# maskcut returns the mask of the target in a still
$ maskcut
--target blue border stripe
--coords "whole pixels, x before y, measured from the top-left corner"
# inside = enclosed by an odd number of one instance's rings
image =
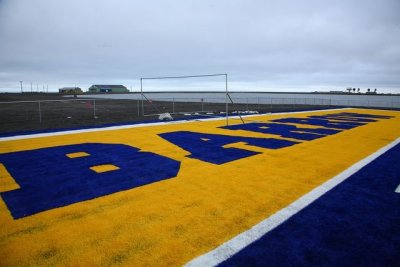
[[[158,123],[163,121],[160,120],[148,120],[144,121],[138,121],[119,123],[104,124],[87,126],[80,126],[68,128],[47,129],[45,130],[22,131],[10,132],[0,133],[0,138],[3,137],[8,137],[20,135],[29,135],[33,134],[50,133],[60,132],[74,130],[78,130],[104,128],[116,126],[124,126],[128,125],[145,124]],[[202,116],[187,116],[187,117],[176,119],[173,120],[176,121],[181,121],[197,119],[203,119],[206,117]],[[213,116],[216,117],[220,117],[217,115]]]
[[[284,223],[224,262],[219,266],[360,266],[398,266],[400,259],[400,194],[395,192],[400,182],[400,144],[396,146],[366,166]]]

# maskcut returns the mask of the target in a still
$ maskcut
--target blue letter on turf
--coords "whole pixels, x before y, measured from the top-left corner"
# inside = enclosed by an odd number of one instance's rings
[[[149,152],[140,152],[137,148],[120,144],[110,144],[88,143],[87,144],[71,145],[25,151],[0,154],[0,161],[19,185],[20,189],[4,192],[1,196],[16,219],[52,209],[95,198],[170,178],[177,176],[180,165],[177,161]]]
[[[190,157],[216,164],[221,164],[258,154],[258,152],[235,148],[225,148],[222,146],[239,142],[243,142],[253,146],[256,146],[264,148],[275,149],[281,148],[293,145],[298,142],[269,138],[259,138],[210,134],[185,131],[180,131],[160,134],[159,135],[163,138],[188,151],[191,153]]]
[[[240,124],[221,127],[221,128],[233,130],[242,130],[269,134],[273,134],[278,135],[285,138],[291,138],[303,140],[312,140],[340,132],[340,130],[329,129],[325,128],[298,128],[293,125],[284,124],[268,123],[248,123],[246,124]]]

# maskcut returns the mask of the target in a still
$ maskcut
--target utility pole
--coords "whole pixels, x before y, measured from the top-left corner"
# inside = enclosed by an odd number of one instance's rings
[[[21,93],[23,93],[23,84],[22,86],[23,81],[20,81]]]

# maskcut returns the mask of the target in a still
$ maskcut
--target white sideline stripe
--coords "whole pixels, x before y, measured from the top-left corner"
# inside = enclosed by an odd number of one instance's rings
[[[46,133],[41,133],[25,135],[20,135],[5,137],[0,137],[0,141],[8,141],[26,139],[44,137],[64,135],[73,134],[93,132],[102,131],[106,131],[124,129],[153,126],[169,124],[179,124],[193,122],[193,120],[182,120],[180,121],[159,122],[151,123],[143,123],[130,125],[126,125],[105,127],[76,130],[71,130],[54,132]],[[351,108],[338,108],[336,109],[330,109],[307,111],[290,112],[278,113],[271,113],[263,114],[247,115],[242,117],[249,117],[271,115],[275,115],[294,114],[315,112],[332,111],[345,110]],[[196,119],[196,121],[205,121],[222,120],[226,120],[226,117],[219,117],[217,118]],[[241,117],[237,116],[230,116],[229,118],[233,118],[238,119]]]
[[[396,189],[395,191],[396,193],[400,193],[400,184]]]
[[[284,222],[330,190],[345,180],[365,166],[393,147],[400,143],[400,138],[397,138],[396,140],[363,159],[308,193],[304,195],[286,207],[277,212],[246,231],[238,235],[211,251],[192,260],[185,265],[190,267],[199,266],[214,266],[226,260],[235,254]],[[396,190],[400,189],[400,185]]]

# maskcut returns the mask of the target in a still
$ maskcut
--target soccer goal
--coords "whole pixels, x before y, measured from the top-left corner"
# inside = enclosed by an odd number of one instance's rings
[[[227,126],[229,124],[230,106],[233,102],[228,90],[228,74],[206,74],[204,75],[172,76],[154,77],[146,77],[140,78],[141,98],[141,112],[143,116],[154,116],[167,113],[171,114],[174,118],[180,118],[184,117],[188,119],[193,119],[225,117]]]

